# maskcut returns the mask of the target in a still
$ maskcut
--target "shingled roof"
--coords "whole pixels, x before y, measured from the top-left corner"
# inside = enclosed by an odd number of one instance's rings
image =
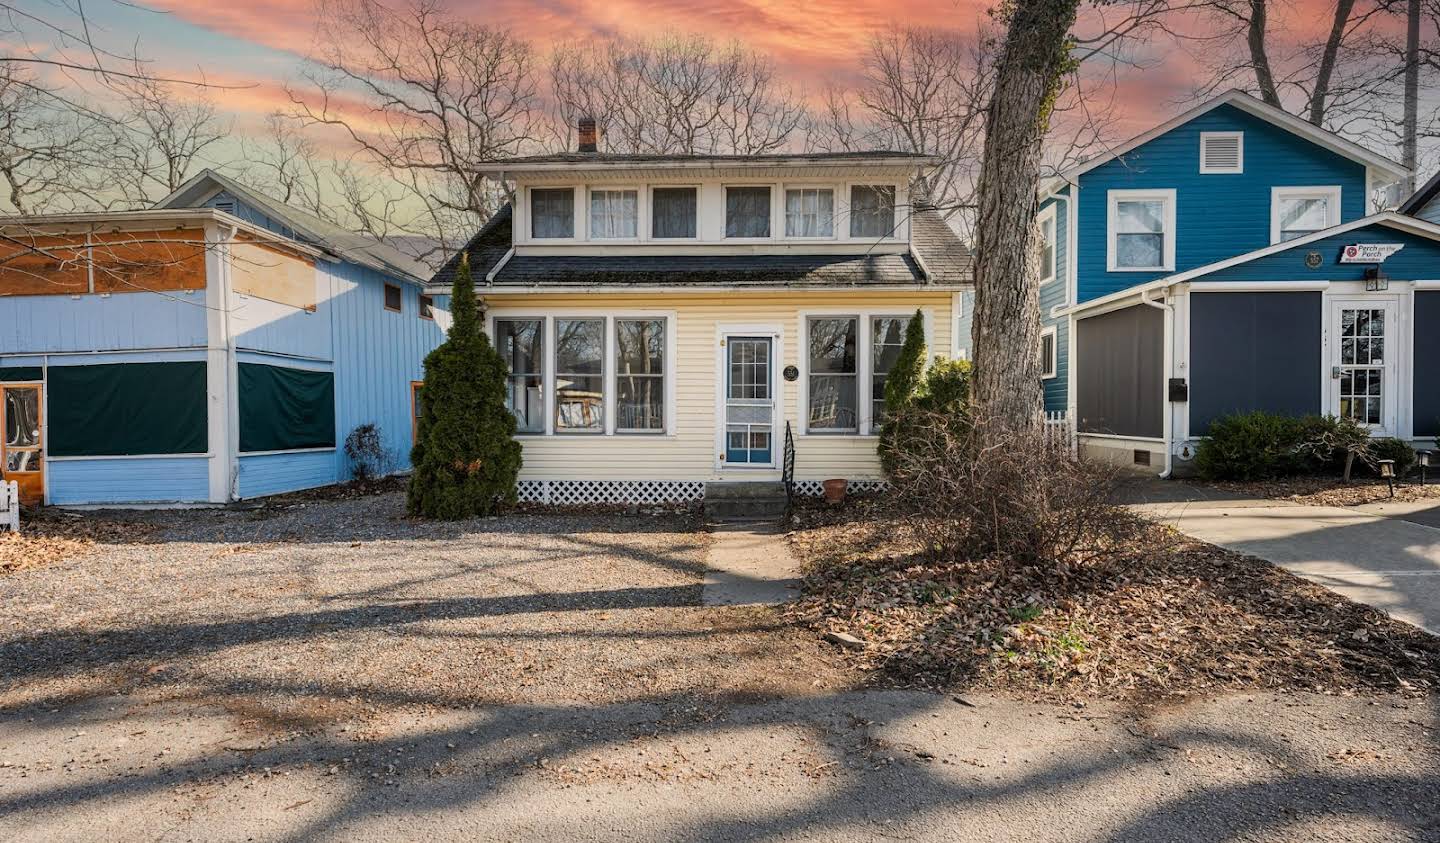
[[[816,255],[776,254],[725,255],[515,255],[505,262],[491,283],[485,279],[511,247],[511,207],[507,203],[466,245],[476,288],[554,286],[595,287],[663,286],[672,287],[845,287],[913,285],[958,285],[971,281],[971,252],[934,209],[919,209],[911,216],[912,254]],[[431,286],[452,285],[459,252],[431,278]]]

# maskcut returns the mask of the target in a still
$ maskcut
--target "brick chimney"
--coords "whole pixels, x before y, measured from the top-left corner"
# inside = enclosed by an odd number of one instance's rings
[[[578,122],[578,152],[583,153],[598,153],[598,136],[596,120],[591,117],[581,117]]]

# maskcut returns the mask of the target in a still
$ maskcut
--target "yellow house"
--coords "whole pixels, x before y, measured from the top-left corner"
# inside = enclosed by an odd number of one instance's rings
[[[937,211],[909,195],[915,175],[935,162],[923,156],[892,152],[734,156],[624,155],[582,153],[522,158],[488,165],[489,173],[513,185],[513,199],[466,245],[487,331],[511,367],[509,397],[523,447],[522,500],[645,503],[700,499],[708,484],[782,480],[788,441],[793,447],[793,478],[799,493],[817,493],[824,478],[846,478],[853,489],[873,488],[881,478],[875,439],[885,379],[915,312],[923,316],[931,356],[953,356],[960,293],[971,288],[968,251]],[[432,278],[431,294],[448,294],[456,260]]]

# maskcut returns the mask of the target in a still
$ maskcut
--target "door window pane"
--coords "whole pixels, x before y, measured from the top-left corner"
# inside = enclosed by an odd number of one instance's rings
[[[556,431],[603,433],[604,422],[603,365],[604,343],[604,319],[555,319],[555,357]]]
[[[857,350],[858,320],[854,317],[810,318],[808,326],[809,379],[808,426],[812,431],[858,432],[857,397]]]
[[[872,389],[872,429],[878,427],[883,421],[885,413],[885,388],[889,373],[899,358],[910,321],[910,317],[871,317]]]
[[[1164,265],[1165,211],[1165,202],[1161,200],[1124,200],[1116,202],[1116,266],[1127,268],[1158,268]]]
[[[680,238],[695,238],[697,234],[697,192],[695,188],[686,187],[682,188],[655,188],[652,192],[652,236],[659,239]]]
[[[615,322],[616,338],[617,431],[663,431],[665,427],[665,341],[666,319],[630,320],[618,318]]]
[[[832,189],[787,189],[785,195],[786,233],[787,237],[808,237],[812,238],[833,236],[834,198]]]
[[[635,238],[638,234],[638,192],[634,190],[591,190],[590,195],[590,236],[595,239],[618,239]]]
[[[896,227],[895,216],[895,188],[891,186],[865,186],[857,185],[851,187],[850,200],[850,236],[861,238],[881,238],[893,236]]]
[[[507,377],[507,404],[517,419],[517,431],[523,433],[538,433],[544,430],[542,375],[543,320],[519,320],[497,319],[495,323],[497,349],[505,360],[510,373]]]
[[[39,418],[39,392],[37,388],[10,387],[4,391],[5,401],[5,442],[8,447],[32,447],[39,444],[40,429]]]
[[[764,238],[770,236],[770,212],[771,190],[768,186],[726,188],[726,238]]]
[[[539,188],[530,190],[532,236],[537,239],[554,238],[566,239],[574,237],[574,190],[570,188]]]

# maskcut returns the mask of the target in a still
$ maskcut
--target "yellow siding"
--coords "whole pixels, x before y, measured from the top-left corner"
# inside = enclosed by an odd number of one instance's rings
[[[677,361],[669,374],[676,379],[674,435],[524,436],[522,480],[726,480],[779,478],[779,470],[717,468],[716,428],[718,331],[720,325],[775,325],[782,330],[781,367],[800,364],[802,313],[848,311],[878,315],[912,314],[918,307],[926,312],[930,328],[927,338],[933,356],[950,354],[953,292],[886,292],[818,291],[802,293],[737,292],[720,294],[532,294],[483,294],[489,310],[534,316],[585,311],[619,315],[636,311],[673,311]],[[778,385],[783,412],[796,434],[796,479],[864,479],[880,477],[875,437],[847,435],[800,435],[799,384],[781,381]],[[776,438],[777,465],[782,442]]]

